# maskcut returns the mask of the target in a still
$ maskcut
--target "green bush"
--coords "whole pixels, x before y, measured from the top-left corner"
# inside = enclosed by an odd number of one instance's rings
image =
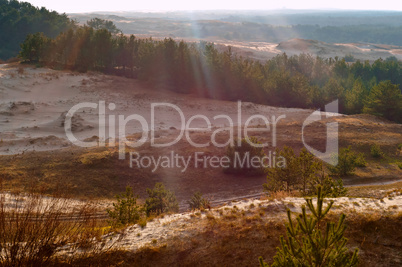
[[[179,208],[177,200],[175,194],[169,190],[165,188],[165,186],[161,183],[156,183],[153,189],[147,189],[148,197],[145,203],[145,207],[146,215],[149,216],[153,214],[157,215],[168,212],[178,212]]]
[[[296,218],[296,222],[292,221],[290,209],[287,210],[288,218],[288,223],[286,224],[287,234],[287,239],[281,236],[280,240],[281,246],[277,248],[277,253],[274,257],[272,266],[287,266],[285,267],[300,266],[357,266],[358,262],[358,249],[356,249],[351,256],[346,246],[347,240],[344,236],[344,232],[346,227],[344,223],[345,215],[341,215],[337,224],[333,222],[327,222],[324,228],[324,219],[333,204],[332,200],[326,208],[323,207],[324,195],[323,197],[321,187],[317,188],[317,205],[314,207],[312,199],[306,199],[307,207],[311,213],[307,216],[306,207],[302,205],[302,213]],[[265,267],[269,266],[260,256],[259,260],[261,266]]]
[[[210,208],[210,203],[208,199],[204,198],[200,192],[196,192],[187,203],[189,204],[189,207],[191,210],[202,209]]]
[[[230,159],[230,163],[228,168],[224,168],[224,173],[252,176],[260,175],[264,174],[264,169],[262,166],[257,168],[252,166],[248,164],[253,157],[257,157],[261,159],[266,155],[262,147],[255,147],[249,143],[256,144],[262,144],[254,137],[250,137],[249,142],[244,138],[240,141],[240,147],[236,144],[233,146],[228,146],[227,149],[226,156]],[[246,157],[250,160],[246,160],[244,165],[238,164]]]
[[[371,155],[372,157],[376,158],[380,158],[384,157],[384,154],[381,149],[379,145],[375,144],[374,144],[370,147]]]
[[[309,195],[313,195],[314,194],[318,191],[318,187],[319,187],[323,188],[321,189],[323,197],[331,197],[333,198],[345,196],[347,194],[347,190],[348,189],[343,186],[343,181],[344,180],[340,179],[335,180],[330,177],[327,175],[322,174],[321,176],[317,176],[311,184],[310,183]]]
[[[301,170],[297,156],[291,147],[284,146],[282,150],[276,149],[276,155],[285,159],[286,164],[282,167],[275,167],[267,169],[267,183],[263,185],[264,189],[267,191],[273,191],[284,190],[289,191],[292,189],[297,189],[300,185]]]
[[[304,148],[303,148],[300,153],[298,157],[297,162],[299,166],[298,168],[300,171],[300,177],[299,181],[300,185],[300,190],[303,195],[306,195],[308,188],[308,184],[316,178],[319,171],[322,170],[322,163],[319,161],[310,153]],[[313,191],[316,192],[316,190]]]
[[[298,156],[296,155],[291,147],[284,146],[283,150],[276,150],[276,155],[285,158],[286,165],[281,168],[271,168],[267,170],[267,182],[263,186],[266,191],[273,191],[297,189],[303,194],[307,193],[309,183],[311,183],[317,175],[318,171],[322,169],[322,163],[319,161],[310,153],[306,149],[302,149]]]
[[[27,35],[25,40],[21,45],[21,50],[19,54],[19,57],[26,61],[37,62],[41,59],[44,58],[45,53],[48,48],[50,40],[42,33],[37,33],[33,34],[29,34]]]
[[[359,153],[356,158],[355,162],[355,166],[360,167],[366,167],[367,165],[367,163],[364,156],[364,153]]]
[[[340,149],[338,156],[338,164],[335,166],[329,166],[329,171],[330,169],[331,174],[335,175],[340,176],[352,175],[357,165],[357,162],[358,156],[352,151],[350,145],[349,147]]]
[[[140,218],[141,210],[140,206],[137,203],[137,197],[134,196],[133,190],[130,186],[126,186],[126,192],[116,196],[117,203],[113,203],[113,210],[108,209],[107,212],[111,219],[109,224],[116,225],[121,225],[134,224],[138,222]]]

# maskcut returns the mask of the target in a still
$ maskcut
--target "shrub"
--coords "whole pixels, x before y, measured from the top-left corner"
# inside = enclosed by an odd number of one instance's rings
[[[356,158],[355,162],[355,166],[360,167],[365,167],[367,166],[367,162],[366,161],[363,153],[359,153]]]
[[[308,185],[315,177],[318,171],[322,169],[322,163],[319,161],[310,153],[306,149],[302,149],[298,156],[295,154],[292,148],[286,146],[281,150],[276,150],[276,155],[284,158],[286,165],[280,168],[271,168],[267,170],[268,177],[267,178],[267,183],[263,185],[265,190],[272,192],[283,190],[299,189],[302,194],[306,194]]]
[[[345,58],[345,62],[354,62],[355,60],[354,56],[350,54],[346,55],[345,54],[344,60]]]
[[[374,144],[370,147],[371,155],[372,157],[377,158],[381,158],[385,155],[384,154],[381,149],[379,145],[375,144]]]
[[[19,57],[23,59],[25,61],[33,62],[37,62],[41,59],[43,59],[49,45],[50,41],[49,37],[48,39],[43,33],[36,32],[38,33],[32,34],[28,34],[25,39],[25,41],[19,46],[21,46],[21,50],[19,54]]]
[[[175,194],[169,190],[168,191],[162,183],[156,183],[153,189],[147,189],[148,198],[146,200],[145,205],[145,209],[147,216],[154,214],[158,215],[162,213],[169,212],[178,212],[179,208],[177,200]]]
[[[311,184],[310,183],[309,195],[315,194],[318,190],[318,186],[319,187],[323,188],[321,189],[323,197],[333,197],[333,198],[345,196],[347,194],[347,190],[348,189],[343,186],[343,181],[344,180],[340,179],[335,180],[330,177],[327,175],[322,174],[321,176],[317,176]]]
[[[302,206],[302,213],[296,218],[296,222],[292,221],[290,209],[287,210],[288,218],[288,223],[286,224],[287,234],[287,240],[282,235],[280,239],[281,246],[277,248],[277,253],[274,257],[272,266],[357,266],[358,262],[358,250],[357,248],[351,256],[346,247],[347,240],[344,236],[344,232],[346,227],[344,223],[345,215],[341,215],[337,224],[333,222],[327,222],[325,229],[323,220],[333,205],[332,200],[326,208],[323,207],[324,196],[322,194],[321,187],[318,187],[317,194],[317,205],[314,207],[312,199],[306,199],[307,207],[312,214],[307,215],[305,206]],[[262,267],[269,266],[260,256],[259,260]]]
[[[315,159],[315,157],[304,148],[303,148],[300,153],[297,159],[300,171],[300,190],[302,194],[306,194],[307,187],[310,182],[317,176],[317,172],[322,169],[322,163],[319,161]]]
[[[210,210],[210,203],[208,199],[204,198],[200,192],[196,192],[187,203],[189,204],[189,208],[192,210],[201,209],[199,210],[209,208]]]
[[[137,197],[134,196],[133,190],[130,186],[126,186],[126,192],[116,196],[117,203],[113,203],[113,210],[108,209],[107,212],[111,219],[110,224],[115,225],[121,225],[134,224],[138,222],[140,218],[141,209],[139,205],[137,205]]]
[[[344,176],[353,174],[354,171],[356,166],[356,163],[358,156],[352,151],[350,145],[349,147],[340,149],[338,156],[338,164],[335,166],[329,166],[329,169],[332,175]]]
[[[284,190],[289,191],[298,187],[299,185],[301,172],[299,162],[297,157],[294,153],[293,149],[290,147],[284,146],[283,150],[276,149],[276,155],[285,158],[286,165],[282,167],[271,168],[267,170],[267,183],[263,185],[265,190],[269,191],[273,191]]]
[[[265,172],[263,166],[255,167],[251,166],[251,164],[248,164],[252,158],[257,157],[262,160],[265,155],[264,151],[262,147],[256,147],[252,144],[260,145],[261,143],[254,137],[250,137],[249,142],[244,138],[240,141],[240,146],[236,145],[232,146],[228,146],[227,149],[226,155],[230,160],[229,167],[224,169],[224,173],[228,173],[232,174],[252,176],[261,175]],[[249,159],[245,161],[245,163],[243,166],[241,163],[245,157]]]

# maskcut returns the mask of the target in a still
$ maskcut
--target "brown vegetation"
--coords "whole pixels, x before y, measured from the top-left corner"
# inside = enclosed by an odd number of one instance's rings
[[[276,248],[279,244],[279,236],[284,234],[285,230],[284,224],[280,220],[263,218],[259,213],[258,208],[255,212],[251,212],[219,218],[210,215],[204,222],[204,226],[200,231],[190,238],[174,238],[162,243],[157,242],[134,252],[120,250],[93,256],[77,259],[73,263],[77,265],[99,265],[104,266],[108,265],[131,266],[224,266],[258,266],[258,257],[262,255],[269,263],[276,252]],[[349,240],[349,250],[358,247],[360,252],[360,266],[399,266],[402,260],[399,252],[402,246],[401,241],[402,236],[399,230],[402,225],[402,214],[389,216],[376,214],[361,215],[354,213],[348,213],[346,219],[347,228],[345,235]],[[336,220],[338,215],[330,214],[328,220]]]
[[[2,193],[0,197],[0,246],[2,249],[0,256],[0,266],[40,266],[54,260],[53,259],[63,246],[66,251],[70,250],[76,252],[80,249],[82,255],[94,255],[106,248],[97,244],[104,232],[103,227],[105,223],[98,219],[96,209],[89,203],[73,208],[71,200],[58,197],[45,197],[41,195],[31,193],[27,194],[10,194]],[[64,257],[63,253],[57,257]]]

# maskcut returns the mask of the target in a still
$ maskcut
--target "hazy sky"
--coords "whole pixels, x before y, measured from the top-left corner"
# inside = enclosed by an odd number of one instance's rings
[[[335,1],[299,0],[276,1],[268,0],[248,0],[244,1],[226,0],[202,0],[198,1],[190,0],[115,0],[108,1],[100,0],[24,0],[36,6],[42,7],[43,6],[49,9],[67,13],[80,12],[103,11],[122,11],[145,10],[215,10],[219,9],[234,10],[251,10],[274,9],[280,9],[284,8],[291,9],[348,9],[371,10],[402,10],[402,1],[394,0],[371,1],[369,0],[339,0]]]

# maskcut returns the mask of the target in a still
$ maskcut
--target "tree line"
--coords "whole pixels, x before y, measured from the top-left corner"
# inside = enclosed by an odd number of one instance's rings
[[[60,69],[71,69],[83,72],[92,70],[146,80],[154,84],[156,88],[163,87],[179,93],[194,93],[200,96],[233,101],[239,100],[284,107],[319,108],[338,98],[340,105],[340,112],[350,114],[365,112],[379,115],[392,120],[401,122],[402,114],[402,97],[399,85],[402,81],[401,63],[396,58],[378,59],[374,63],[357,61],[352,63],[338,57],[326,59],[305,54],[290,56],[283,54],[262,62],[236,55],[230,47],[219,49],[212,43],[203,42],[195,43],[178,42],[170,38],[162,40],[155,40],[151,38],[140,39],[132,35],[114,34],[103,28],[97,30],[86,25],[81,27],[71,28],[54,38],[49,38],[42,33],[30,34],[21,46],[20,57],[25,61],[38,63]]]

